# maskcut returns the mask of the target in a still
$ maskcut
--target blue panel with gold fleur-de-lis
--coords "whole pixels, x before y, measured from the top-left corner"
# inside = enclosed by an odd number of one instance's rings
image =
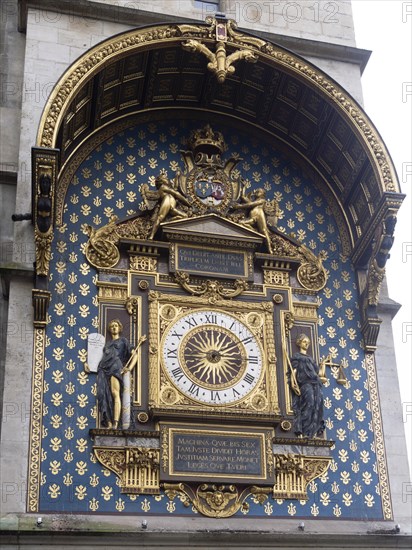
[[[204,122],[175,120],[130,127],[102,142],[80,165],[67,191],[62,224],[56,231],[53,243],[50,279],[52,297],[49,311],[51,319],[47,329],[39,511],[85,513],[195,514],[178,499],[170,502],[166,495],[129,495],[121,493],[117,477],[94,459],[89,431],[96,426],[96,375],[84,373],[88,333],[98,331],[98,303],[96,295],[96,271],[86,260],[84,251],[88,238],[85,225],[103,226],[114,213],[121,219],[138,211],[142,203],[140,188],[143,183],[152,182],[161,170],[172,177],[177,169],[184,169],[179,150],[184,149],[191,131],[203,126]],[[258,139],[222,124],[218,128],[224,135],[228,148],[223,157],[238,155],[243,159],[236,167],[250,189],[264,186],[268,198],[277,198],[281,211],[278,228],[287,233],[291,233],[318,256],[322,251],[328,276],[327,286],[320,292],[319,323],[319,347],[322,355],[331,354],[336,363],[345,359],[350,366],[346,371],[348,382],[342,387],[333,382],[324,387],[325,416],[328,438],[337,441],[332,450],[333,461],[327,473],[310,483],[307,501],[269,499],[262,506],[251,496],[237,515],[241,516],[364,519],[380,519],[384,518],[379,477],[379,459],[375,445],[373,409],[371,404],[367,366],[361,342],[358,296],[354,270],[349,259],[343,255],[336,221],[322,193],[290,158]],[[196,191],[201,194],[208,192],[208,181]]]

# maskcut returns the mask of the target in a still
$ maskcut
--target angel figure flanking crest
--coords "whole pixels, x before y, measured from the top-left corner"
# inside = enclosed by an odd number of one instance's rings
[[[246,219],[239,222],[244,225],[251,226],[255,226],[258,231],[265,236],[265,239],[270,253],[273,253],[273,250],[268,227],[268,223],[273,226],[276,225],[279,210],[277,202],[274,198],[270,201],[266,199],[266,192],[263,188],[259,188],[248,194],[245,193],[245,189],[243,186],[241,197],[243,203],[234,205],[234,209],[238,209],[249,210],[249,217]]]
[[[178,201],[189,207],[190,203],[175,187],[173,183],[165,174],[161,173],[156,178],[155,183],[157,190],[151,191],[148,184],[142,185],[141,192],[146,205],[150,211],[154,209],[153,220],[153,226],[150,234],[149,239],[153,239],[161,223],[170,215],[174,219],[185,218],[189,215],[177,208]]]

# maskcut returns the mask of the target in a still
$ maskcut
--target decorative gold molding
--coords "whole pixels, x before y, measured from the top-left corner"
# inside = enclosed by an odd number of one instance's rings
[[[245,501],[250,494],[254,494],[261,504],[267,499],[270,488],[251,487],[240,492],[236,485],[222,485],[206,483],[198,485],[195,489],[183,483],[174,484],[164,483],[163,486],[167,497],[172,501],[178,496],[187,508],[191,503],[203,516],[214,518],[225,518],[233,516],[240,509],[248,510],[249,506]]]
[[[221,84],[224,82],[228,74],[233,74],[235,71],[233,64],[242,59],[248,62],[255,63],[258,59],[257,54],[250,49],[250,43],[259,46],[265,43],[258,39],[250,39],[248,45],[242,49],[236,51],[228,56],[226,52],[226,44],[229,36],[234,41],[239,41],[243,38],[248,39],[243,35],[235,31],[236,25],[233,20],[218,20],[210,16],[205,21],[211,25],[207,30],[207,38],[214,38],[216,49],[215,53],[198,40],[189,39],[186,43],[182,43],[182,47],[188,51],[202,53],[209,61],[207,68],[216,75],[217,80]],[[190,25],[180,25],[179,28],[183,35],[188,34],[202,35],[205,31],[202,27]]]
[[[136,313],[140,304],[140,299],[139,297],[135,297],[129,296],[131,297],[128,297],[125,303],[125,307],[129,315],[137,314]]]
[[[125,303],[128,297],[127,292],[127,285],[125,284],[108,282],[102,281],[97,281],[98,293],[98,297],[99,301],[106,301],[108,300]]]
[[[51,256],[51,246],[53,239],[53,230],[51,226],[48,231],[44,234],[40,232],[35,230],[34,238],[36,247],[35,249],[36,261],[36,271],[37,275],[46,276],[48,274]]]
[[[155,273],[157,269],[157,258],[153,258],[146,256],[142,256],[130,256],[130,269],[141,272]]]
[[[212,52],[209,48],[197,40],[190,39],[182,44],[183,49],[195,53],[199,53],[205,56],[208,60],[207,68],[215,75],[219,84],[223,84],[228,74],[233,74],[235,71],[234,63],[240,60],[244,59],[245,61],[255,63],[258,59],[257,54],[249,49],[250,48],[235,51],[233,54],[227,55],[225,43],[222,41],[217,42],[216,47],[216,51]]]
[[[298,248],[301,255],[301,264],[297,271],[297,278],[299,282],[305,289],[312,290],[317,292],[321,290],[325,287],[327,280],[327,274],[322,264],[322,260],[320,256],[316,257],[306,246],[303,245]]]
[[[238,510],[248,511],[249,506],[246,500],[251,494],[256,502],[262,505],[271,494],[273,499],[289,499],[308,500],[307,487],[310,482],[326,472],[332,460],[330,457],[318,457],[290,454],[275,455],[275,473],[276,481],[274,487],[264,487],[252,486],[242,489],[235,485],[222,485],[207,483],[200,484],[195,489],[184,483],[173,484],[169,483],[162,484],[166,494],[172,502],[178,496],[187,508],[191,503],[203,516],[215,518],[225,518],[233,516]]]
[[[294,317],[297,319],[311,320],[309,321],[317,322],[318,319],[317,310],[319,306],[318,303],[305,303],[293,302]]]
[[[391,501],[387,462],[386,461],[385,445],[379,397],[375,359],[374,353],[366,353],[365,358],[368,380],[371,408],[373,430],[375,442],[375,452],[376,452],[379,483],[384,519],[389,520],[393,519],[392,505]]]
[[[154,449],[142,447],[111,447],[95,446],[93,449],[97,460],[104,466],[116,474],[120,481],[121,492],[129,494],[159,494],[160,490],[159,481],[159,463],[160,453],[159,449]]]
[[[286,271],[273,270],[269,269],[263,269],[264,279],[264,283],[268,285],[280,286],[285,287],[290,287],[289,273]]]
[[[34,329],[34,342],[33,353],[34,357],[33,368],[31,406],[31,422],[30,426],[29,455],[27,502],[27,512],[37,512],[39,508],[40,474],[41,460],[41,448],[43,405],[44,373],[45,349],[45,327]]]

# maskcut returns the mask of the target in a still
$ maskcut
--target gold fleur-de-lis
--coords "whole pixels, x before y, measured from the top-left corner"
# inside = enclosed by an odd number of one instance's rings
[[[150,506],[150,502],[146,497],[141,504],[141,507],[144,512],[148,512],[150,510],[151,504]]]
[[[105,501],[109,501],[112,498],[113,494],[113,488],[108,486],[106,486],[102,488],[101,495]]]
[[[96,487],[99,483],[99,477],[95,474],[97,473],[93,473],[92,477],[91,475],[90,478],[90,484],[92,487]]]
[[[87,490],[85,486],[81,485],[75,488],[75,496],[76,496],[78,500],[83,500],[87,495]]]
[[[48,495],[49,493],[50,498],[57,499],[60,495],[61,494],[60,490],[60,486],[56,484],[53,484],[49,486]]]
[[[64,460],[69,463],[70,462],[73,460],[73,453],[68,449],[64,454]]]
[[[55,460],[54,460],[50,462],[50,466],[49,469],[53,475],[57,475],[60,472],[61,468],[61,464],[59,461]]]
[[[125,501],[120,498],[116,501],[116,502],[115,506],[117,511],[121,512],[122,511],[125,509]]]
[[[73,476],[68,473],[66,473],[63,477],[63,481],[66,486],[68,486],[72,485],[73,480]]]
[[[94,497],[89,503],[89,509],[92,511],[97,511],[99,507],[99,501],[97,501]]]

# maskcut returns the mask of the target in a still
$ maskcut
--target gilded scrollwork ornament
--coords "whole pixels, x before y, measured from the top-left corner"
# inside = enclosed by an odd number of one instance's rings
[[[191,504],[198,512],[207,517],[216,518],[227,518],[232,516],[240,510],[247,513],[250,507],[246,499],[251,496],[254,502],[257,504],[263,505],[273,491],[273,487],[266,487],[252,486],[244,488],[231,484],[202,483],[195,488],[183,483],[164,483],[163,487],[168,498],[172,501],[178,497],[186,508]]]
[[[239,496],[239,491],[235,485],[221,485],[204,483],[198,486],[195,491],[189,486],[183,483],[177,484],[168,484],[164,484],[165,491],[169,499],[173,500],[178,496],[187,507],[191,503],[203,516],[214,518],[223,518],[232,517],[241,507],[244,501],[239,497],[244,496],[245,490]]]
[[[208,62],[207,66],[208,70],[215,74],[217,81],[221,84],[226,80],[227,76],[233,74],[235,70],[234,64],[241,60],[254,63],[258,60],[258,54],[250,49],[250,45],[242,42],[238,39],[244,36],[233,31],[234,21],[209,17],[205,21],[210,24],[209,29],[201,29],[201,27],[189,25],[181,25],[178,27],[182,34],[193,33],[201,36],[206,34],[205,38],[213,39],[215,43],[215,50],[214,52],[199,40],[195,38],[190,39],[182,43],[183,49],[202,54],[207,58]],[[238,49],[228,55],[226,49],[226,44],[229,38],[238,46],[243,46],[243,49]]]
[[[149,215],[145,216],[143,215],[130,220],[125,221],[118,223],[116,231],[119,238],[134,239],[148,239],[149,236],[152,229],[153,223]],[[132,257],[131,260],[132,263]]]
[[[118,219],[117,216],[112,216],[108,224],[97,229],[87,224],[86,231],[89,237],[89,239],[85,248],[85,255],[90,264],[97,268],[107,268],[114,267],[120,259],[120,254],[116,245],[119,240],[116,223]]]
[[[242,59],[248,62],[254,63],[259,59],[256,53],[249,49],[237,50],[231,54],[227,55],[225,42],[221,40],[217,41],[215,53],[212,51],[200,41],[194,39],[190,39],[186,42],[182,43],[182,47],[186,50],[202,54],[207,58],[208,62],[207,66],[208,70],[215,74],[217,81],[221,84],[226,80],[227,76],[233,74],[235,70],[234,64]]]
[[[123,449],[99,448],[94,448],[94,453],[98,461],[105,467],[113,472],[120,477],[123,473],[126,468],[126,457],[125,453]]]
[[[126,449],[126,463],[128,466],[132,465],[137,466],[141,468],[146,468],[159,469],[159,452],[157,449],[153,449],[141,447],[134,447]]]
[[[275,466],[277,473],[281,472],[290,473],[294,472],[297,475],[301,475],[305,473],[301,457],[292,453],[286,453],[282,455],[275,455]]]
[[[135,314],[139,305],[139,300],[137,297],[129,296],[126,301],[125,304],[126,311],[127,311],[129,315],[131,315]]]
[[[290,240],[285,237],[275,233],[271,233],[270,237],[271,241],[271,246],[272,254],[281,257],[293,259],[299,259],[298,246]]]
[[[283,317],[284,321],[285,336],[288,336],[295,323],[295,319],[293,313],[291,312],[285,312]]]
[[[314,254],[306,247],[302,245],[299,248],[299,252],[301,256],[301,264],[297,271],[297,276],[298,280],[303,287],[309,290],[318,291],[325,287],[327,280],[327,274],[325,269],[323,266],[321,257]]]
[[[241,505],[239,501],[239,493],[235,485],[231,485],[202,484],[197,489],[195,503],[197,509],[204,515],[211,517],[230,517],[238,510]]]

